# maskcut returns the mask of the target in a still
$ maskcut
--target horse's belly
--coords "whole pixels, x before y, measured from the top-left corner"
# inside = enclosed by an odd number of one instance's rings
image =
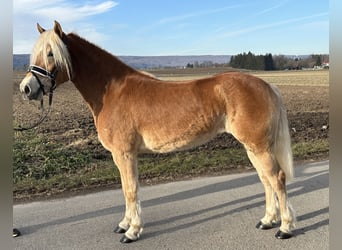
[[[189,149],[203,144],[214,138],[218,134],[225,132],[228,132],[227,127],[225,123],[226,119],[220,119],[220,121],[206,129],[197,129],[175,130],[170,129],[166,131],[152,131],[149,133],[145,133],[142,137],[142,143],[140,147],[140,152],[148,152],[165,153],[175,151],[180,151]]]
[[[196,137],[198,138],[192,140],[187,138],[175,138],[174,140],[166,141],[161,142],[161,141],[155,142],[157,141],[149,140],[144,140],[143,143],[140,148],[141,152],[146,152],[165,153],[175,151],[180,151],[189,149],[200,145],[205,143],[213,138],[215,136],[203,136],[199,137]]]

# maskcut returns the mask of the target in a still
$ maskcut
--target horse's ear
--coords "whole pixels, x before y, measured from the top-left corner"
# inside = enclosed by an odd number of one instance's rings
[[[63,32],[60,24],[56,21],[54,21],[54,30],[57,35],[61,38],[63,38]]]
[[[42,33],[46,30],[40,26],[38,22],[37,24],[37,28],[40,33]]]

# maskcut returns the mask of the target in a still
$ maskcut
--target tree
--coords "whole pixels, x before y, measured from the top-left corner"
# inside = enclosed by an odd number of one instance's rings
[[[321,66],[322,65],[321,56],[319,55],[316,56],[316,61],[315,66]]]
[[[283,55],[275,55],[277,56],[273,56],[274,66],[274,68],[279,70],[283,70],[288,68],[288,58],[287,58]]]
[[[241,68],[253,70],[275,70],[272,54],[266,54],[265,56],[261,55],[255,55],[249,51],[246,55],[246,53],[235,55],[237,56],[232,56],[230,62],[230,66],[236,68]]]
[[[264,65],[265,65],[264,69],[267,70],[274,70],[274,65],[273,58],[271,53],[267,54],[266,54],[264,58]]]

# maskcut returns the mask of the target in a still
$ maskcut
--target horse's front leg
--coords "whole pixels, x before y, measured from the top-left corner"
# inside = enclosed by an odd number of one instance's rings
[[[113,153],[113,157],[116,164],[120,172],[123,192],[125,197],[126,204],[126,208],[125,215],[123,219],[114,230],[114,232],[119,233],[125,233],[125,235],[119,240],[123,243],[129,243],[138,240],[143,229],[143,223],[141,213],[141,209],[140,202],[138,198],[138,191],[139,185],[138,181],[137,158],[136,154],[129,152],[123,152],[117,151]]]

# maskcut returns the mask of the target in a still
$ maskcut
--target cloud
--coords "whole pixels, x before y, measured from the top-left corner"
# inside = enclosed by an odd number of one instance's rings
[[[158,20],[146,27],[144,27],[139,31],[142,33],[151,30],[155,28],[159,28],[161,26],[169,24],[173,24],[182,21],[189,19],[218,13],[233,9],[240,8],[246,6],[243,4],[238,4],[234,5],[228,6],[218,8],[201,11],[187,13],[174,16],[165,17],[159,20]]]
[[[240,8],[244,6],[242,4],[238,4],[238,5],[227,6],[219,8],[213,9],[209,9],[207,10],[190,13],[185,14],[176,16],[167,17],[162,19],[157,22],[158,24],[162,24],[180,21],[183,20],[190,18],[197,17],[214,14],[237,8]]]
[[[69,28],[78,27],[81,31],[83,27],[81,22],[90,17],[111,11],[118,3],[114,1],[88,1],[84,2],[82,1],[60,0],[15,0],[13,3],[13,53],[29,53],[29,48],[33,46],[34,42],[37,37],[37,32],[34,33],[37,21],[43,26],[47,24],[52,25],[53,20],[59,21],[65,29],[66,33],[72,31],[67,29]],[[95,42],[100,42],[105,39],[104,36],[95,30],[96,23],[93,23],[94,27],[87,27],[86,30],[92,30],[92,37],[96,38]]]
[[[267,13],[272,12],[272,11],[281,7],[284,5],[285,5],[286,1],[284,2],[282,2],[274,6],[272,6],[268,8],[266,8],[258,12],[251,16],[251,18],[253,18]]]
[[[257,31],[262,30],[273,28],[299,22],[306,20],[312,19],[323,16],[327,16],[328,15],[329,14],[326,12],[315,14],[313,15],[296,18],[289,19],[277,22],[266,24],[258,25],[246,28],[228,32],[224,33],[223,37],[234,37],[241,36],[241,35]]]
[[[35,16],[37,19],[42,18],[49,18],[57,19],[63,22],[67,22],[80,20],[86,17],[99,14],[106,12],[110,10],[114,7],[118,5],[118,3],[111,1],[106,1],[98,3],[92,4],[85,4],[79,3],[75,1],[59,0],[48,0],[50,1],[42,0],[15,0],[14,3],[14,16],[20,16],[23,14],[26,16]]]

